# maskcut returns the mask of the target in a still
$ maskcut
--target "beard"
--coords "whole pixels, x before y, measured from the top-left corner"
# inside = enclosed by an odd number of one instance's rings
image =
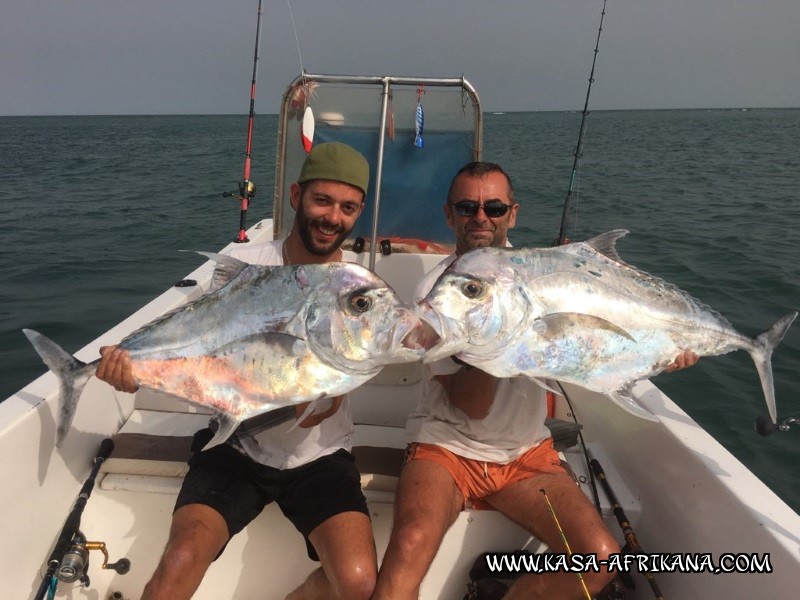
[[[352,229],[345,229],[342,225],[334,226],[327,222],[324,218],[311,219],[305,214],[302,199],[296,211],[296,216],[298,228],[298,232],[305,247],[309,252],[317,256],[325,256],[331,254],[336,251],[349,235]],[[337,233],[337,237],[329,243],[321,244],[315,241],[312,232],[317,226],[326,231],[333,230]]]
[[[483,247],[503,247],[505,243],[507,228],[503,227],[496,227],[492,230],[477,228],[465,230],[458,236],[457,245],[458,254],[462,254],[470,250]],[[476,235],[469,235],[472,233]]]

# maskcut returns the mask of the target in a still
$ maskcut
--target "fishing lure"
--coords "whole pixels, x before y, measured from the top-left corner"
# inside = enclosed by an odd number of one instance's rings
[[[388,103],[387,126],[386,134],[387,134],[390,140],[394,141],[395,137],[395,126],[393,110],[393,99],[392,94],[393,93],[389,92]]]
[[[311,152],[313,146],[313,142],[315,126],[315,121],[313,111],[309,105],[305,109],[301,127],[301,138],[304,150],[307,154]]]
[[[415,134],[414,145],[420,148],[424,147],[423,133],[424,121],[424,113],[421,101],[422,96],[424,93],[424,88],[420,86],[417,91],[418,97],[418,101],[416,109]]]

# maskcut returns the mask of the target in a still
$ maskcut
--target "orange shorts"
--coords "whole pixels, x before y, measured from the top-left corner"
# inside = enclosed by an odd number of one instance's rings
[[[560,457],[554,448],[552,438],[548,438],[507,464],[487,462],[465,458],[435,444],[421,443],[410,443],[406,452],[405,464],[413,460],[428,460],[438,463],[447,469],[465,499],[465,505],[469,504],[474,508],[493,508],[482,499],[516,482],[524,480],[540,474],[551,473],[568,473],[561,464]]]

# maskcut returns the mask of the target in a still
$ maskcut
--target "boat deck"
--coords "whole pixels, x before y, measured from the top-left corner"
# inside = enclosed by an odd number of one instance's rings
[[[137,577],[110,574],[109,589],[134,598],[144,573],[149,574],[154,568],[168,531],[171,509],[186,471],[192,434],[207,424],[208,415],[136,409],[114,438],[115,450],[101,468],[102,478],[92,500],[91,513],[116,516],[103,527],[104,535],[120,539],[111,547],[134,562]],[[301,537],[274,507],[270,507],[241,534],[233,539],[218,562],[227,567],[212,569],[195,598],[218,598],[228,576],[236,577],[240,591],[235,597],[249,598],[256,593],[280,599],[317,566],[305,557],[305,547]],[[508,552],[524,548],[530,551],[543,551],[543,545],[497,512],[467,508],[460,516],[446,538],[423,588],[423,597],[457,597],[465,593],[469,570],[476,557],[484,552]],[[395,490],[404,454],[403,428],[362,424],[356,426],[353,451],[361,474],[362,488],[369,505],[380,559],[390,535]],[[575,472],[576,481],[591,498],[589,478],[581,450],[573,446],[561,454]],[[616,490],[635,528],[642,513],[637,502],[612,467],[608,475],[618,482]],[[273,587],[263,567],[251,575],[247,572],[248,556],[254,552],[270,564],[269,572],[281,575],[273,596],[262,592]],[[604,515],[610,526],[615,525],[612,508],[601,494]],[[215,576],[215,572],[235,569],[235,574]],[[148,539],[150,543],[140,547],[140,539]],[[601,448],[594,450],[603,459]]]
[[[91,588],[58,586],[63,597],[137,599],[156,565],[167,537],[175,499],[191,432],[206,425],[206,417],[189,404],[142,390],[134,395],[119,393],[95,379],[89,381],[79,404],[72,430],[60,448],[54,448],[58,390],[56,378],[49,372],[0,405],[0,448],[8,459],[0,495],[7,516],[6,531],[9,540],[27,540],[22,544],[5,544],[0,551],[0,559],[20,573],[1,586],[5,597],[30,597],[39,584],[40,570],[88,472],[101,439],[119,433],[151,435],[151,419],[180,422],[170,432],[173,456],[160,467],[174,469],[143,474],[122,472],[124,442],[94,490],[83,515],[82,530],[88,540],[105,542],[112,562],[127,556],[133,565],[126,575],[100,569],[100,558],[93,552],[90,566]],[[629,415],[604,397],[573,386],[564,386],[572,405],[558,404],[555,416],[569,422],[577,415],[589,450],[599,460],[647,552],[709,553],[716,559],[724,553],[770,555],[772,574],[658,573],[657,579],[666,598],[702,598],[793,597],[800,558],[800,517],[647,380],[635,386],[634,395],[660,419],[649,422]],[[405,418],[416,403],[419,373],[413,369],[387,372],[352,395],[356,444],[364,466],[364,484],[380,560],[391,532],[395,475],[402,449]],[[307,558],[303,540],[273,504],[231,542],[210,570],[194,598],[200,600],[282,598],[317,566]],[[485,552],[505,552],[539,546],[528,534],[495,511],[464,510],[447,535],[422,587],[422,599],[463,599],[469,570],[475,558]],[[94,360],[100,345],[114,343],[139,326],[201,294],[214,266],[208,262],[187,276],[200,282],[196,288],[173,288],[77,353],[79,359]],[[408,296],[413,282],[439,259],[436,255],[395,254],[379,258],[375,269]],[[592,498],[582,454],[575,448],[563,452],[583,490]],[[620,542],[623,537],[601,489],[602,515]],[[652,598],[645,581],[637,576],[637,589],[626,598]],[[249,230],[253,241],[272,232],[269,226]]]

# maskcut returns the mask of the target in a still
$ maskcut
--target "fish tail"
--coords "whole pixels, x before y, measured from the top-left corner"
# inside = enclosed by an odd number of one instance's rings
[[[768,330],[756,338],[754,346],[748,350],[754,362],[760,377],[762,387],[770,417],[773,423],[777,423],[777,415],[771,359],[774,350],[783,338],[786,332],[799,313],[794,311],[781,318]]]
[[[90,365],[77,359],[47,337],[33,330],[24,329],[22,330],[44,362],[58,378],[60,391],[59,400],[60,411],[56,445],[60,446],[73,420],[78,400],[88,380],[94,372],[94,364]]]

